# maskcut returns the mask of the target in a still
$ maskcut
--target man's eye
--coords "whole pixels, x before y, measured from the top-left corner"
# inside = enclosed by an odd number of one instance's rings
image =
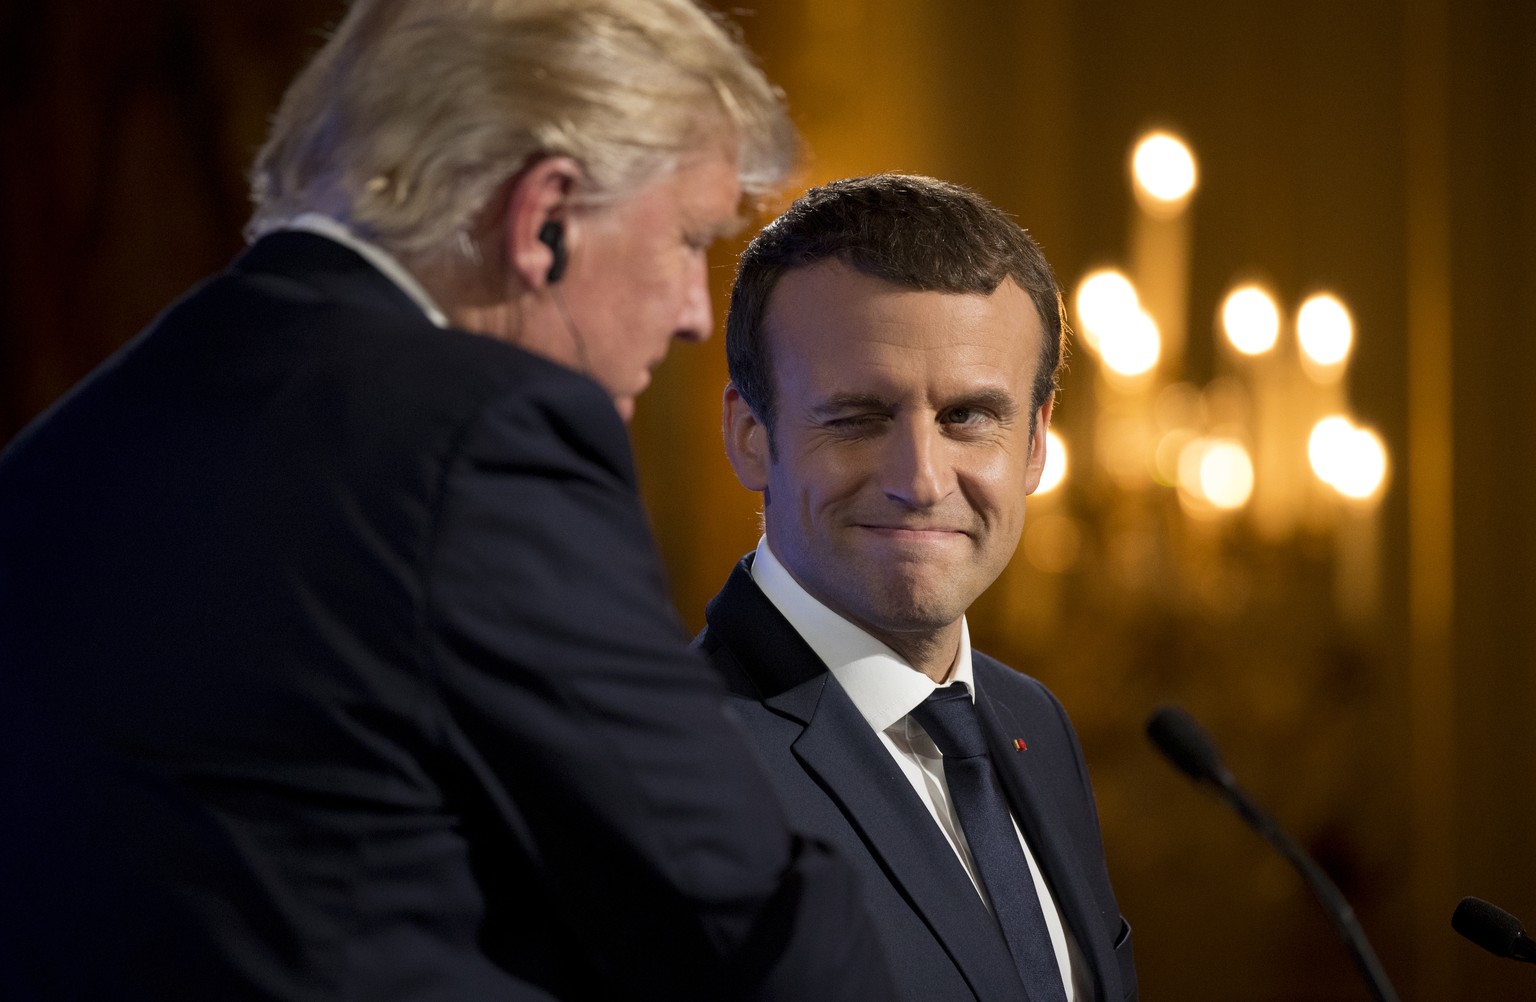
[[[979,408],[964,407],[950,410],[944,416],[944,423],[955,425],[972,425],[981,423],[990,419],[991,415],[987,412]]]
[[[847,415],[829,419],[824,423],[826,427],[832,430],[854,432],[872,428],[883,419],[883,415],[873,414],[857,414],[855,415]]]

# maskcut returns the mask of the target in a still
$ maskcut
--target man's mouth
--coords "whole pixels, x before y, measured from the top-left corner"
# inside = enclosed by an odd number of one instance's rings
[[[880,537],[900,541],[947,541],[968,535],[964,530],[944,526],[904,525],[886,525],[865,523],[859,527]]]

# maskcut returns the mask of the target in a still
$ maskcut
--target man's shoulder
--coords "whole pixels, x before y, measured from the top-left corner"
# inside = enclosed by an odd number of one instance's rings
[[[630,491],[634,471],[624,428],[606,394],[591,380],[489,336],[438,327],[366,262],[339,273],[337,261],[305,259],[324,239],[295,233],[275,249],[294,246],[304,253],[271,268],[231,267],[188,292],[32,424],[6,448],[0,479],[73,476],[87,482],[92,465],[125,449],[183,469],[229,468],[229,476],[248,479],[264,467],[283,471],[282,482],[296,485],[309,470],[315,484],[347,482],[373,496],[381,491],[419,496],[460,456],[497,469],[568,469]]]
[[[208,348],[230,373],[268,371],[306,391],[289,397],[301,405],[313,397],[353,403],[401,429],[464,424],[488,409],[507,411],[501,423],[523,434],[600,440],[605,450],[627,453],[622,425],[605,392],[593,380],[496,337],[453,328],[439,328],[396,284],[349,249],[309,233],[281,233],[263,238],[222,273],[189,294],[158,320],[150,335],[162,342],[213,340],[218,346]]]
[[[310,366],[363,367],[372,381],[388,388],[397,382],[427,392],[460,393],[469,386],[582,379],[576,374],[495,337],[436,326],[416,303],[379,270],[346,247],[309,233],[279,233],[261,239],[226,270],[174,305],[157,327],[219,328],[234,346],[243,331],[272,352],[294,351]]]
[[[1064,706],[1053,692],[1040,680],[979,651],[972,651],[973,672],[981,696],[1006,706],[1016,713],[1024,713],[1037,718],[1051,720],[1071,731],[1071,724]]]
[[[1045,684],[1032,676],[1001,661],[981,651],[972,650],[972,668],[980,688],[985,692],[1027,695],[1047,699],[1054,702],[1055,698]]]
[[[708,625],[696,636],[690,645],[705,657],[707,661],[722,679],[731,695],[740,699],[744,705],[750,703],[755,706],[767,695],[762,686],[739,654],[726,639],[722,631]]]

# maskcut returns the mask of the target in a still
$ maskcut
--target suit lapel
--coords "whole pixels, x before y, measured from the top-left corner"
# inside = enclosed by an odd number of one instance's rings
[[[836,679],[750,579],[749,563],[743,560],[709,608],[705,649],[724,644],[737,663],[721,665],[733,690],[758,697],[765,707],[804,726],[790,750],[798,763],[828,796],[952,959],[979,999],[1026,998],[1006,943],[949,844],[901,770]]]
[[[979,999],[1022,998],[1022,987],[1006,944],[949,844],[903,774],[835,678],[824,670],[820,676],[765,702],[768,707],[805,723],[805,728],[791,750],[808,774],[823,788],[948,953]]]
[[[1078,947],[1088,961],[1094,980],[1094,998],[1106,999],[1121,997],[1117,964],[1099,927],[1101,920],[1070,833],[1066,830],[1051,792],[1052,778],[1035,774],[1030,754],[1018,752],[1013,739],[1026,733],[1009,707],[999,700],[986,697],[984,690],[978,700],[981,721],[998,774],[1063,918]]]

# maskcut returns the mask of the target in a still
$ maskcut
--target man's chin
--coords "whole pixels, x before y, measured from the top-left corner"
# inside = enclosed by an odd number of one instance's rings
[[[920,593],[887,594],[877,602],[864,610],[865,627],[869,632],[900,636],[920,637],[940,633],[956,624],[967,610],[950,596],[937,596]]]

